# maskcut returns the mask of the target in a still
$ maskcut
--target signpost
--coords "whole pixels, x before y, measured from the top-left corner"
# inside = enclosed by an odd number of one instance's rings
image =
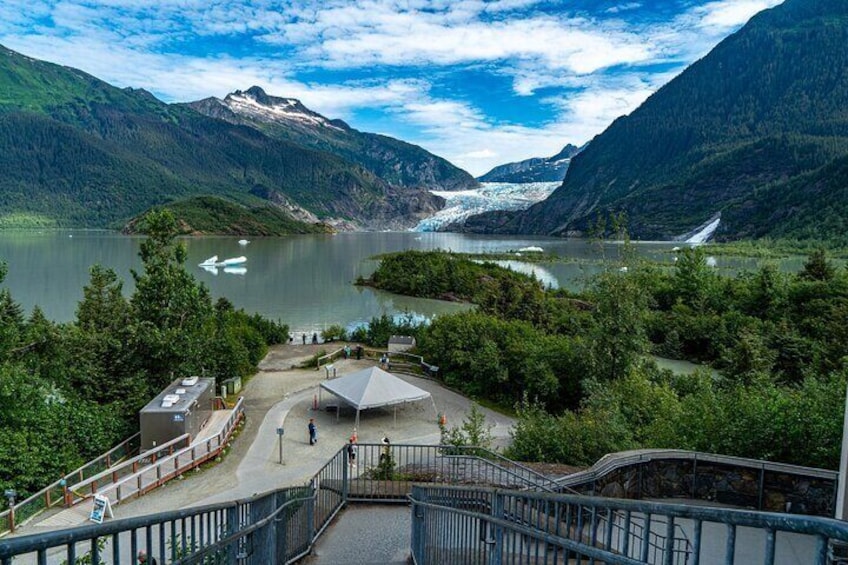
[[[283,456],[282,441],[284,433],[284,428],[281,426],[276,429],[279,440],[279,464],[283,464]]]

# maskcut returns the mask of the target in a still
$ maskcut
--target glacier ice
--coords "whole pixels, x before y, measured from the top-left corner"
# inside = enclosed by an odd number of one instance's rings
[[[432,191],[446,200],[446,206],[434,215],[421,221],[412,231],[424,232],[437,231],[442,227],[454,222],[463,220],[473,215],[491,211],[504,210],[522,210],[548,197],[562,183],[558,182],[541,182],[537,183],[482,183],[480,188],[476,189],[459,191]]]

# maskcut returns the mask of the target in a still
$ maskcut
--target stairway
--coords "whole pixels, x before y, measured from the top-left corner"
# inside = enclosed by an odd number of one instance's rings
[[[305,564],[316,565],[407,564],[410,553],[411,517],[409,506],[405,504],[387,505],[361,504],[352,504],[342,511],[316,543],[311,556],[304,560]]]

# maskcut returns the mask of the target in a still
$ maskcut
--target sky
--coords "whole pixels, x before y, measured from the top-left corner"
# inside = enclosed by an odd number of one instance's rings
[[[615,118],[631,112],[651,94],[759,12],[783,0],[314,0],[0,0],[0,43],[25,55],[81,69],[118,87],[144,88],[166,102],[186,102],[259,86],[272,95],[299,99],[308,107],[330,118],[341,118],[358,130],[380,133],[417,144],[478,176],[499,164],[555,154],[567,143],[581,145],[603,131]]]

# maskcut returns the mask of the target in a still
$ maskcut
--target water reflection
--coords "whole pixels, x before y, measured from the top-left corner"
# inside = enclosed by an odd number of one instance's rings
[[[539,265],[509,261],[510,268],[533,271],[546,285],[578,290],[602,267],[601,258],[617,259],[623,251],[621,245],[538,237],[502,237],[424,232],[399,232],[391,233],[345,233],[333,235],[303,235],[252,239],[249,245],[241,245],[236,237],[213,236],[184,239],[188,253],[186,268],[210,289],[213,298],[226,297],[236,306],[288,323],[294,332],[317,332],[332,324],[356,325],[386,313],[425,317],[462,310],[468,305],[396,296],[353,284],[359,276],[368,277],[377,266],[375,255],[409,249],[430,250],[438,249],[472,253],[505,253],[527,247],[541,247],[547,252],[570,260]],[[143,270],[138,254],[141,238],[95,231],[0,232],[0,259],[9,265],[4,285],[28,312],[37,304],[53,321],[72,321],[84,287],[89,281],[89,268],[96,263],[113,269],[124,280],[124,292],[128,295],[135,289],[130,269]],[[638,255],[673,265],[672,243],[639,243],[635,245]],[[758,268],[758,259],[716,257],[717,268],[731,272]],[[197,265],[211,257],[235,257],[245,255],[247,262],[237,266],[202,268]],[[798,269],[805,259],[794,258],[780,264],[782,268]]]

